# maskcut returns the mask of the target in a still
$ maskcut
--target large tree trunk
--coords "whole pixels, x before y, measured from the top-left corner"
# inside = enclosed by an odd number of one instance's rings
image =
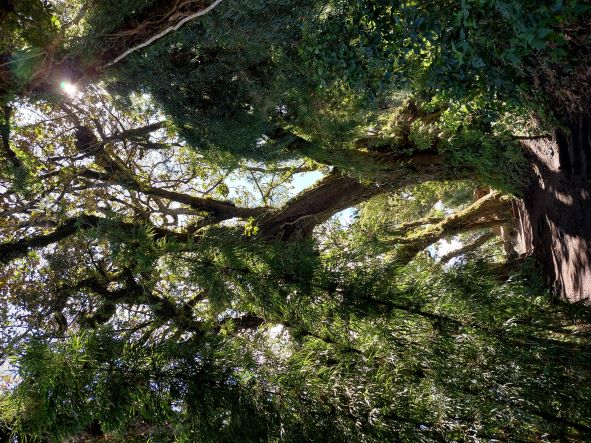
[[[541,265],[556,295],[573,302],[585,300],[591,301],[591,112],[586,112],[572,118],[569,124],[569,134],[557,129],[553,138],[523,142],[531,167],[531,179],[520,208],[520,241],[523,252],[534,255]]]

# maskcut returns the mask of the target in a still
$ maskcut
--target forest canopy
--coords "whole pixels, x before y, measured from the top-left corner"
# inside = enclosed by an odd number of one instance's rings
[[[591,436],[591,187],[591,5],[575,0],[208,0],[4,0],[0,12],[0,441],[302,442],[585,441]]]

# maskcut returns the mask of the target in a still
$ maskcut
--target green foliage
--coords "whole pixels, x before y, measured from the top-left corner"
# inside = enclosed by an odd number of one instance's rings
[[[471,201],[475,183],[468,181],[460,182],[429,182],[403,189],[398,192],[381,195],[363,204],[360,211],[358,220],[361,237],[369,237],[389,226],[395,226],[400,225],[410,220],[416,220],[424,218],[445,215],[435,209],[435,205],[441,200],[443,207],[452,208],[458,207]]]
[[[552,304],[528,274],[518,274],[502,285],[482,262],[442,273],[426,261],[416,263],[411,272],[393,274],[387,263],[350,268],[346,255],[332,265],[332,275],[341,267],[341,290],[332,295],[321,276],[312,290],[314,302],[289,301],[287,309],[292,312],[291,325],[275,338],[262,329],[252,335],[205,336],[179,341],[168,340],[147,345],[138,333],[119,332],[107,327],[87,335],[58,341],[35,339],[23,348],[18,361],[21,384],[5,399],[17,413],[10,423],[14,430],[55,441],[84,430],[97,420],[104,432],[112,431],[123,440],[134,436],[139,422],[161,441],[276,441],[322,440],[327,441],[456,441],[463,438],[529,440],[542,433],[549,442],[562,438],[581,439],[587,431],[590,408],[588,371],[584,371],[591,347],[587,337],[575,331],[589,320],[588,312],[578,307]]]
[[[529,263],[506,274],[496,242],[448,268],[422,252],[404,266],[396,256],[410,236],[395,238],[405,224],[420,232],[429,217],[442,217],[473,200],[476,183],[518,193],[523,165],[517,137],[545,130],[552,118],[536,84],[542,74],[575,71],[580,60],[570,29],[586,21],[590,8],[575,1],[464,0],[460,1],[225,0],[216,9],[108,68],[105,59],[140,41],[155,9],[168,7],[165,0],[92,1],[74,29],[62,28],[82,3],[26,1],[0,6],[4,27],[0,44],[18,84],[1,99],[5,105],[28,83],[46,57],[104,81],[114,97],[92,84],[81,99],[57,97],[23,106],[19,125],[4,121],[4,157],[13,149],[24,168],[1,168],[2,208],[0,256],[0,343],[18,377],[0,392],[0,424],[18,440],[57,441],[98,437],[115,441],[292,442],[311,441],[581,441],[591,434],[589,308],[553,302]],[[366,188],[333,170],[329,179],[292,200],[286,191],[296,167],[280,161],[302,156],[358,176]],[[381,196],[363,204],[355,219],[342,228],[337,217],[308,235],[319,219],[380,192]],[[250,201],[235,190],[245,183],[261,192],[255,209],[239,206]],[[98,141],[89,152],[77,138],[82,126]],[[347,183],[323,200],[313,197],[327,183]],[[413,170],[415,153],[428,159],[425,174]],[[164,128],[142,133],[146,126],[165,118]],[[422,182],[453,175],[471,180]],[[415,171],[422,183],[401,188],[413,180]],[[277,230],[265,230],[277,218]]]
[[[318,254],[311,241],[302,242],[285,245],[269,243],[249,236],[244,237],[240,235],[231,236],[212,229],[202,242],[198,252],[186,258],[186,279],[200,288],[208,299],[212,316],[223,314],[228,308],[240,312],[246,311],[259,313],[270,318],[281,318],[284,311],[286,301],[292,296],[299,293],[305,294],[313,279],[318,263]],[[174,266],[175,258],[170,265]]]
[[[520,143],[508,132],[493,133],[490,120],[481,117],[476,113],[460,112],[449,120],[461,121],[461,115],[465,121],[447,138],[443,140],[439,149],[445,153],[451,164],[460,167],[468,167],[475,170],[475,176],[483,183],[493,188],[502,190],[508,193],[519,193],[525,184],[523,172],[526,164]],[[446,129],[445,124],[450,122],[443,122],[442,130]]]
[[[16,2],[10,2],[1,8],[2,18],[2,29],[0,32],[0,50],[4,53],[24,46],[40,50],[51,42],[51,38],[56,36],[57,30],[60,24],[58,19],[53,13],[53,8],[50,2],[43,0],[24,0]],[[23,57],[16,56],[16,61]]]
[[[231,377],[230,368],[225,368],[223,361],[211,361],[222,349],[215,350],[206,342],[194,342],[167,343],[147,347],[141,343],[127,342],[116,338],[115,331],[106,329],[93,334],[80,337],[75,336],[61,343],[36,339],[26,347],[19,367],[21,376],[28,380],[19,385],[12,395],[19,411],[18,421],[13,424],[15,430],[22,430],[35,438],[46,438],[50,441],[60,441],[69,436],[90,429],[94,423],[99,423],[104,432],[116,432],[124,442],[127,431],[133,431],[138,422],[146,426],[154,425],[151,438],[157,438],[158,428],[163,432],[162,438],[169,440],[173,431],[178,441],[192,440],[196,432],[206,437],[203,441],[213,441],[213,429],[223,441],[232,441],[233,425],[238,418],[230,414],[230,423],[224,423],[227,416],[221,409],[228,409],[245,415],[254,412],[247,399],[240,396],[240,386],[234,386],[230,378],[224,384],[224,377]],[[233,352],[231,346],[221,346],[227,352]],[[257,420],[251,415],[251,424]],[[244,428],[244,420],[238,424]]]
[[[564,72],[577,66],[578,61],[568,57],[571,52],[568,24],[588,18],[591,8],[576,1],[529,1],[465,0],[458,3],[442,1],[336,1],[326,8],[320,39],[309,41],[310,47],[307,52],[319,68],[313,72],[325,84],[334,75],[350,79],[355,84],[372,84],[376,90],[392,88],[392,84],[410,83],[419,93],[436,94],[442,93],[454,99],[464,99],[484,95],[489,98],[516,99],[532,103],[531,88],[534,77],[548,73]]]
[[[298,25],[310,14],[312,1],[275,0],[271,3],[260,1],[239,2],[228,1],[202,19],[188,25],[182,32],[169,35],[148,48],[144,54],[135,55],[118,72],[117,90],[141,89],[150,93],[173,119],[180,132],[192,145],[201,150],[221,150],[260,159],[276,156],[260,140],[263,133],[275,127],[271,121],[282,114],[282,105],[295,86],[294,82],[303,79],[301,72],[290,72],[297,68],[292,63],[284,67],[283,48],[298,38]],[[156,59],[160,61],[158,71],[152,70]]]
[[[116,220],[107,220],[94,230],[89,232],[90,236],[100,239],[104,239],[108,241],[110,246],[111,260],[121,266],[128,266],[136,272],[140,274],[147,272],[154,268],[156,262],[162,251],[167,249],[174,250],[174,244],[168,244],[154,240],[154,231],[148,226],[122,231],[118,225]]]
[[[445,109],[441,122],[412,122],[408,138],[418,150],[433,148],[443,130],[444,142],[439,146],[457,167],[471,167],[486,184],[517,192],[522,158],[509,131],[519,131],[519,125],[500,127],[507,114],[531,118],[530,110],[541,111],[543,100],[530,90],[536,76],[542,69],[568,69],[559,55],[570,47],[562,25],[583,19],[589,11],[574,2],[535,2],[465,1],[459,5],[425,2],[331,2],[319,10],[313,1],[294,5],[285,0],[279,0],[272,6],[254,1],[239,6],[231,1],[180,33],[172,34],[129,59],[117,72],[113,87],[117,92],[148,91],[173,119],[181,134],[195,147],[212,158],[228,163],[232,155],[260,159],[277,159],[295,155],[264,137],[280,128],[296,133],[326,152],[316,156],[338,162],[340,152],[353,148],[354,141],[366,135],[385,110],[397,105],[395,94],[408,86],[413,95],[424,99],[425,107],[435,106]],[[394,137],[392,149],[398,148]]]
[[[0,51],[2,55],[0,62],[3,66],[7,66],[9,71],[13,76],[14,82],[7,90],[3,90],[0,99],[0,103],[5,104],[9,101],[12,93],[17,93],[42,69],[45,62],[52,56],[50,52],[53,41],[57,37],[60,26],[60,22],[54,11],[50,2],[43,0],[24,0],[16,2],[9,2],[4,6],[0,7],[0,18],[2,25],[0,32]]]

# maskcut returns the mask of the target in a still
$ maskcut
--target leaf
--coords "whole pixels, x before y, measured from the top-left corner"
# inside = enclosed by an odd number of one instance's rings
[[[480,57],[477,57],[472,59],[472,65],[473,67],[478,69],[482,68],[487,65],[486,64]]]
[[[531,43],[531,46],[536,49],[538,49],[540,50],[545,48],[546,44],[547,43],[543,40],[535,38]]]
[[[540,28],[537,33],[537,37],[540,39],[545,39],[551,32],[552,34],[552,30],[548,28]]]
[[[505,58],[513,65],[520,65],[521,63],[521,58],[516,55],[513,51],[506,51],[505,54]]]
[[[61,26],[61,22],[57,16],[53,15],[52,15],[50,20],[52,25],[57,28],[58,28]]]

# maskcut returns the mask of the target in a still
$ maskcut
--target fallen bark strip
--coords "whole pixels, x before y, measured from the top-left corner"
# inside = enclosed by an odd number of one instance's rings
[[[192,20],[208,13],[218,6],[223,0],[217,0],[206,8],[188,16],[181,20],[175,25],[167,28],[159,33],[151,37],[145,41],[129,49],[111,61],[102,66],[103,69],[113,65],[119,62],[134,52],[147,46],[171,32],[177,30],[186,23]]]

